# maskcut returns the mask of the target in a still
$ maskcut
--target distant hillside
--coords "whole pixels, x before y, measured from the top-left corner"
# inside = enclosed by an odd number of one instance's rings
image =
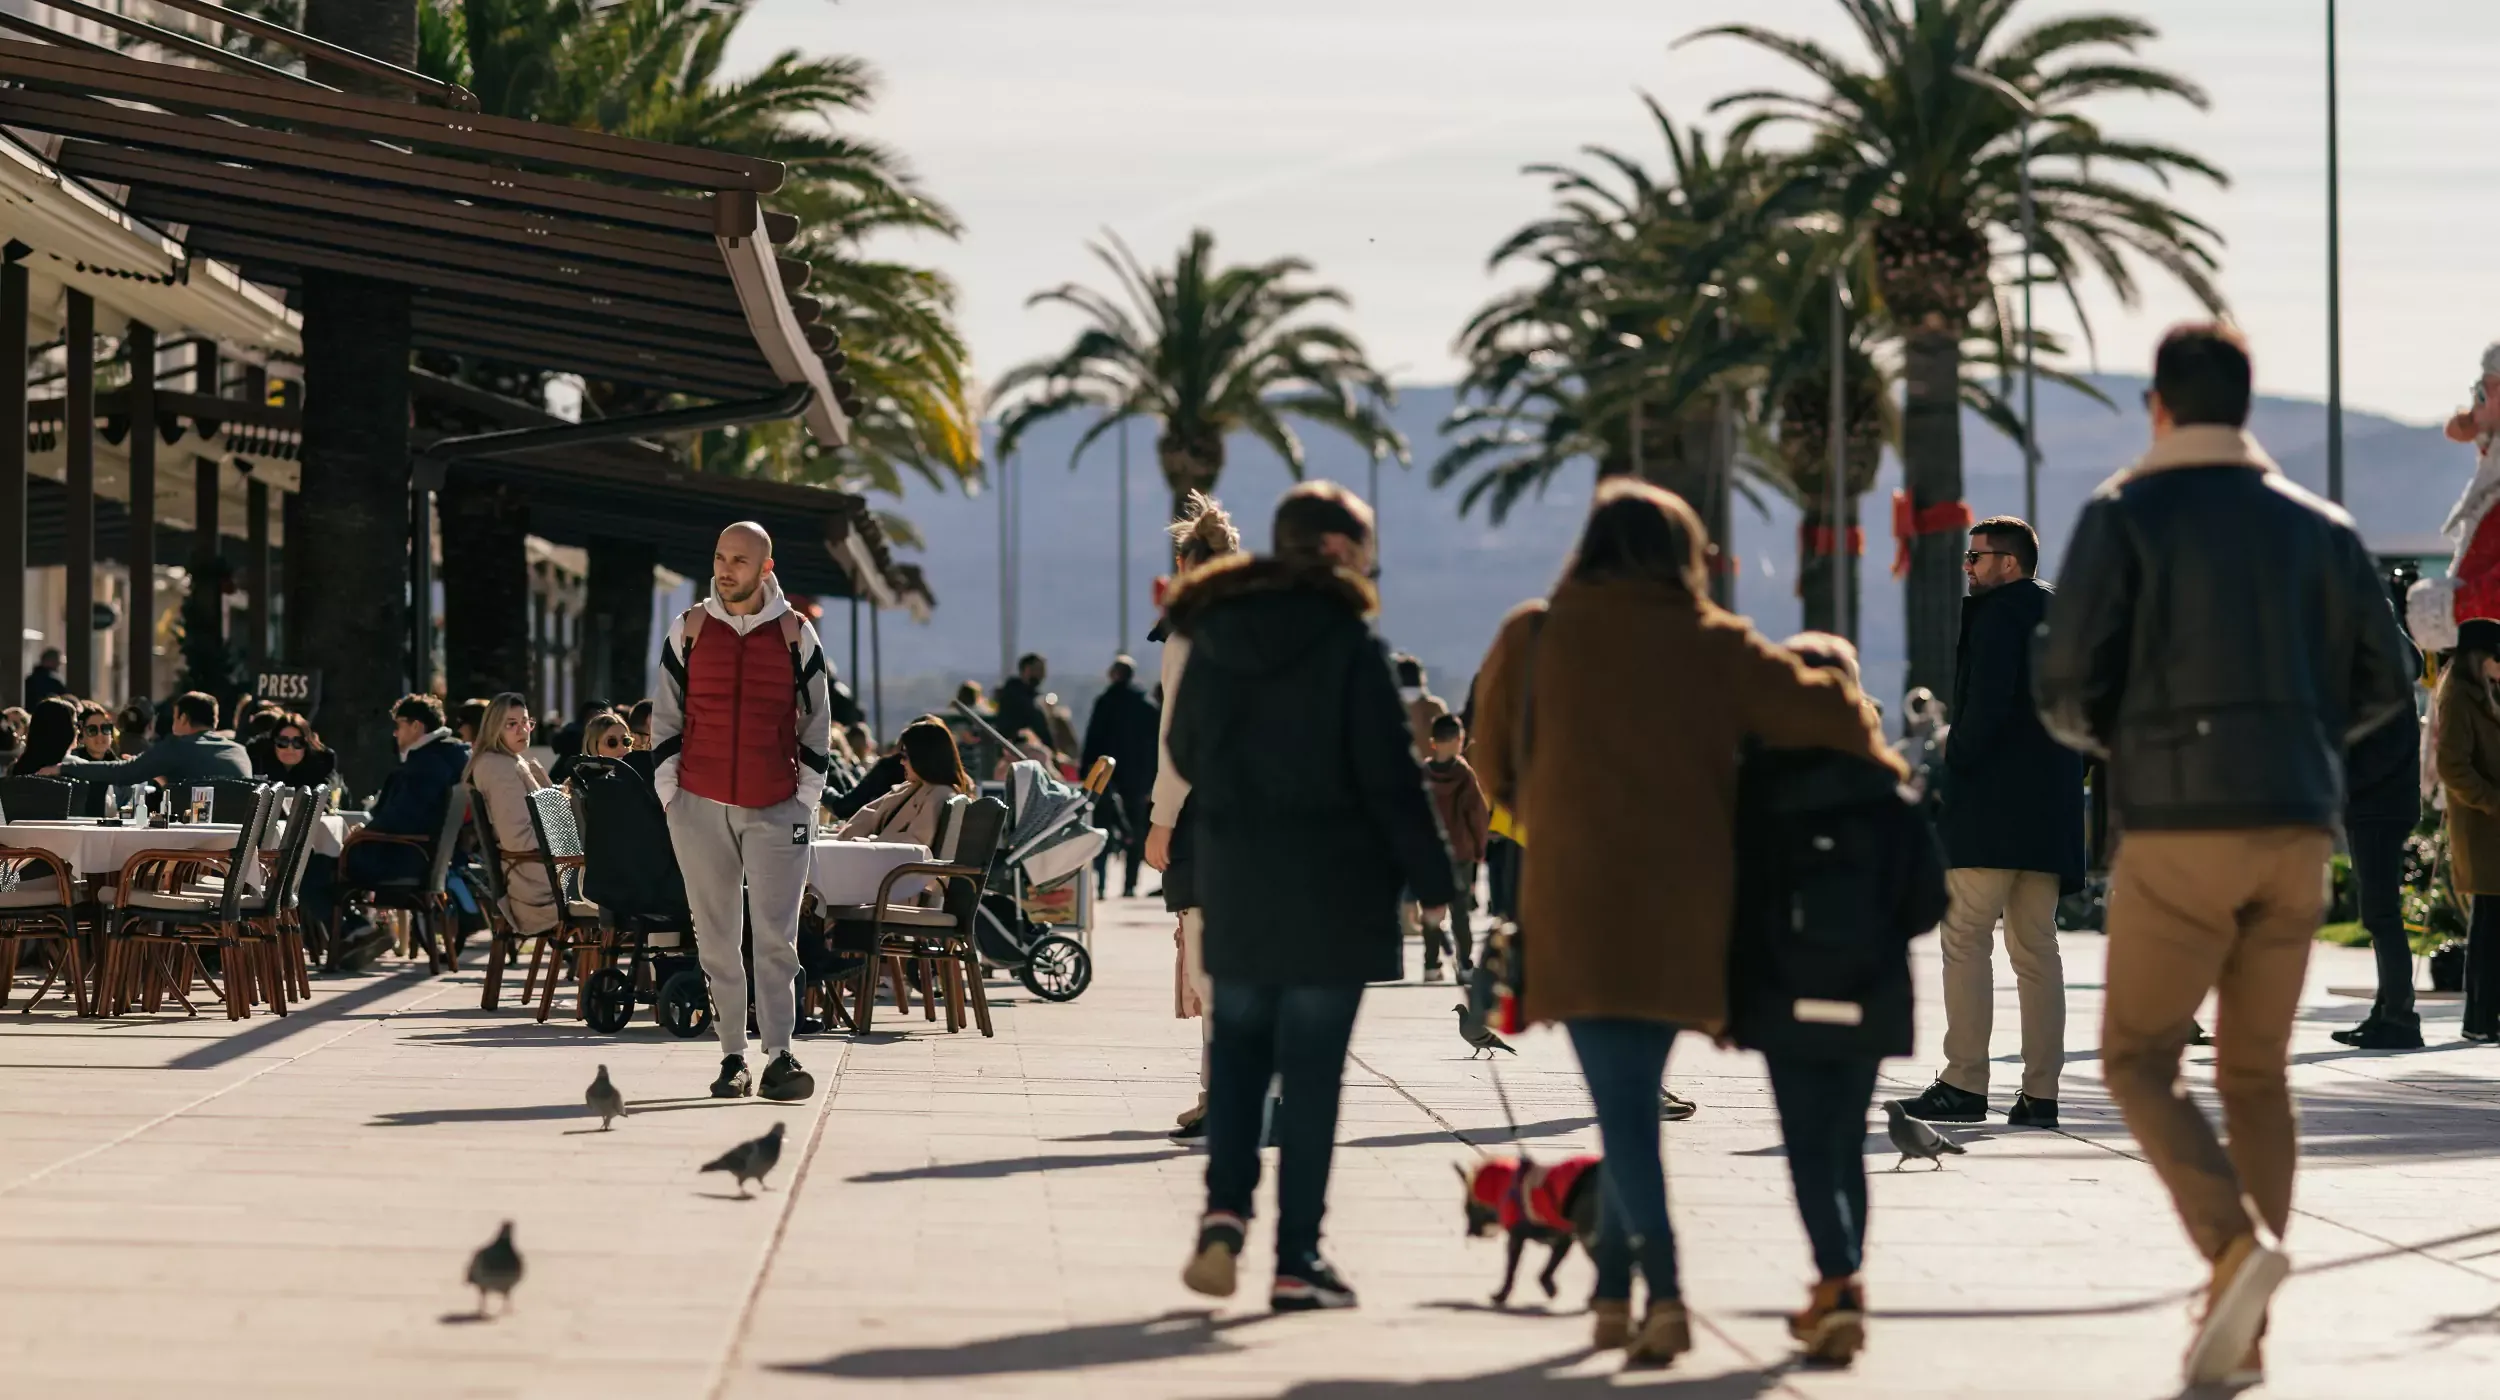
[[[1498,620],[1511,605],[1547,590],[1580,522],[1593,475],[1585,468],[1555,482],[1545,498],[1524,502],[1503,527],[1457,515],[1455,491],[1434,491],[1425,479],[1453,393],[1446,386],[1403,390],[1395,417],[1416,446],[1414,468],[1382,468],[1384,634],[1425,660],[1442,694],[1462,695]],[[1066,458],[1081,425],[1066,422],[1033,434],[1013,466],[1026,483],[1017,649],[1051,657],[1054,685],[1081,713],[1117,643],[1115,448],[1105,441],[1071,474]],[[913,495],[901,507],[929,540],[921,557],[940,605],[926,627],[896,621],[885,634],[888,718],[937,704],[964,677],[995,684],[1001,663],[997,499]],[[2430,428],[2347,411],[2347,501],[2373,543],[2432,535],[2471,469],[2471,455]],[[2065,388],[2041,387],[2041,516],[2047,570],[2052,576],[2077,509],[2100,480],[2141,453],[2147,438],[2140,379],[2104,376],[2093,381],[2117,406],[2113,411]],[[1794,591],[1795,512],[1775,503],[1767,519],[1739,503],[1734,545],[1742,566],[1737,604],[1773,636],[1796,630],[1801,613]],[[1901,587],[1890,579],[1889,494],[1899,483],[1897,463],[1888,461],[1878,489],[1861,507],[1869,542],[1864,650],[1873,694],[1895,696],[1903,664]],[[1143,425],[1131,437],[1131,647],[1151,669],[1142,634],[1152,622],[1151,585],[1169,561],[1158,530],[1169,504]],[[2262,399],[2252,429],[2291,475],[2314,489],[2324,490],[2324,406],[2313,401]],[[1974,418],[1965,417],[1967,494],[1979,516],[2022,511],[2020,451]],[[1252,546],[1264,547],[1266,514],[1291,480],[1277,457],[1257,442],[1235,440],[1221,495],[1242,517]],[[1312,473],[1364,488],[1367,464],[1345,441],[1316,431],[1307,437]],[[847,650],[837,621],[829,639],[838,657]]]

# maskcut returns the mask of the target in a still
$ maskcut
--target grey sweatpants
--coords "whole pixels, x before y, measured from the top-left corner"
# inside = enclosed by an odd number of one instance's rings
[[[701,963],[709,983],[721,1048],[726,1055],[745,1053],[747,981],[740,936],[751,922],[757,1024],[766,1057],[789,1050],[796,1017],[797,939],[799,911],[810,867],[813,814],[795,798],[769,808],[733,807],[680,790],[667,809],[667,821],[693,917]]]

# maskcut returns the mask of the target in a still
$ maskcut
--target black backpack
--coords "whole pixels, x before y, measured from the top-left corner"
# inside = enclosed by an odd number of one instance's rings
[[[1909,1053],[1912,1047],[1907,940],[1934,927],[1947,908],[1942,854],[1914,799],[1888,769],[1871,761],[1825,750],[1754,750],[1742,762],[1737,809],[1737,899],[1730,953],[1731,1030],[1738,1043],[1768,1052],[1855,1058]]]

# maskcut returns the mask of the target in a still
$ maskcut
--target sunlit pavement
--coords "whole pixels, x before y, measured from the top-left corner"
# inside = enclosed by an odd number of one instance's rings
[[[1875,1135],[1870,1349],[1848,1374],[1796,1370],[1781,1322],[1810,1273],[1758,1064],[1686,1037],[1671,1076],[1702,1113],[1664,1130],[1698,1350],[1667,1371],[1628,1376],[1586,1349],[1588,1264],[1575,1256],[1550,1309],[1525,1273],[1511,1311],[1489,1309],[1501,1248],[1462,1239],[1454,1164],[1509,1137],[1491,1066],[1466,1058],[1446,984],[1384,986],[1368,996],[1345,1097],[1327,1247],[1364,1302],[1354,1313],[1268,1317],[1265,1222],[1253,1233],[1240,1296],[1214,1308],[1177,1284],[1200,1198],[1201,1161],[1162,1135],[1195,1092],[1197,1025],[1172,1019],[1169,922],[1147,902],[1114,903],[1096,939],[1096,985],[1073,1004],[1043,1004],[1001,979],[995,1040],[885,1010],[875,1039],[802,1042],[820,1092],[800,1106],[704,1099],[716,1051],[636,1023],[619,1037],[478,1006],[478,971],[430,980],[407,970],[331,984],[294,1016],[76,1022],[65,1013],[0,1011],[0,1391],[12,1395],[779,1397],[927,1394],[1348,1397],[1581,1395],[1623,1385],[1676,1396],[2172,1396],[2200,1267],[2097,1081],[2100,940],[2065,939],[2072,1009],[2063,1132],[1966,1130],[1967,1155],[1895,1175]],[[2454,1002],[2425,1005],[2431,1051],[2349,1052],[2326,1037],[2362,1009],[2327,988],[2368,982],[2367,953],[2320,947],[2295,1049],[2306,1136],[2292,1279],[2274,1312],[2265,1396],[2492,1393],[2500,1321],[2500,1053],[2456,1042]],[[1497,1067],[1522,1134],[1544,1153],[1594,1146],[1590,1110],[1561,1037],[1538,1031]],[[509,1314],[479,1322],[462,1279],[468,1254],[509,1217],[529,1269]],[[781,1118],[790,1143],[767,1191],[748,1201],[700,1164]],[[604,1134],[579,1095],[603,1062],[636,1110]],[[2000,958],[1999,1111],[2016,1079],[2012,975]],[[1885,1094],[1922,1086],[1933,1056],[1888,1065]],[[1936,1006],[1932,941],[1922,942],[1923,1006]]]

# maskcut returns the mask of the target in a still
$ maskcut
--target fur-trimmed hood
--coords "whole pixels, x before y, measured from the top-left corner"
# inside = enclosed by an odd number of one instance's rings
[[[1378,595],[1370,582],[1348,571],[1324,564],[1240,553],[1222,557],[1187,573],[1172,586],[1165,602],[1165,618],[1173,630],[1190,636],[1195,620],[1215,604],[1260,593],[1308,592],[1334,598],[1365,619],[1378,612]]]
[[[1368,635],[1368,620],[1377,608],[1377,595],[1367,580],[1325,564],[1246,555],[1221,559],[1188,574],[1167,599],[1166,618],[1173,630],[1190,641],[1192,662],[1246,677],[1266,676],[1292,668],[1350,630]]]

